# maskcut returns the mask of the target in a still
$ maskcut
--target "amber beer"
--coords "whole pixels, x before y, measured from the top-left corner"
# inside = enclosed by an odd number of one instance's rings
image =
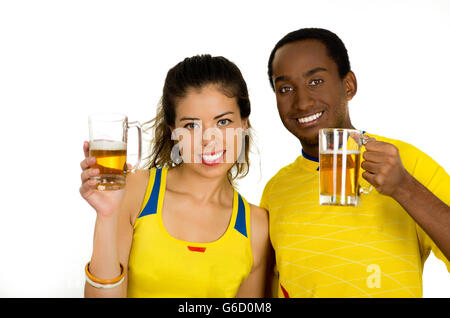
[[[359,182],[360,158],[360,151],[354,150],[349,150],[345,154],[341,151],[332,152],[334,151],[322,153],[320,155],[320,178],[319,182],[320,186],[320,196],[321,204],[354,205],[356,206],[359,192],[358,186]]]
[[[357,206],[360,198],[360,193],[369,193],[371,189],[361,188],[359,183],[361,158],[361,148],[363,144],[363,134],[360,130],[339,128],[325,128],[319,130],[319,205],[326,205]]]
[[[96,158],[96,164],[92,167],[100,169],[100,175],[95,178],[99,180],[97,187],[98,190],[115,190],[123,188],[125,185],[125,178],[127,170],[127,146],[125,142],[118,141],[97,140],[90,142],[90,156]]]

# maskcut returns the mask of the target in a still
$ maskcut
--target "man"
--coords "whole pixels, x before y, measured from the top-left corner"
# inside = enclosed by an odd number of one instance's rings
[[[450,178],[443,168],[421,151],[406,143],[365,133],[367,143],[363,153],[361,186],[372,185],[374,189],[368,194],[363,194],[358,207],[326,206],[319,205],[319,194],[318,131],[322,128],[354,128],[349,115],[348,104],[357,91],[357,83],[355,75],[351,70],[346,48],[340,39],[332,32],[322,29],[301,29],[290,33],[277,43],[269,58],[268,71],[270,83],[275,92],[279,114],[284,126],[299,139],[302,146],[302,154],[291,164],[281,169],[266,185],[260,205],[269,211],[270,221],[270,236],[276,259],[276,293],[278,297],[422,297],[422,272],[424,263],[431,250],[450,268]]]

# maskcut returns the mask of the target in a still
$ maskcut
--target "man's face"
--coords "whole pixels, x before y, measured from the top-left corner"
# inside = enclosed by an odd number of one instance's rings
[[[284,45],[277,50],[272,64],[273,74],[272,80],[274,84],[279,115],[285,127],[302,142],[303,148],[316,147],[318,143],[318,131],[322,128],[353,128],[350,121],[347,103],[356,93],[356,80],[353,73],[349,72],[342,80],[339,75],[337,65],[328,55],[324,44],[316,40],[303,40]]]

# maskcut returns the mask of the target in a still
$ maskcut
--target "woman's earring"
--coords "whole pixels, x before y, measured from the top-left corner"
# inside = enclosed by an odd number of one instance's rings
[[[182,155],[181,157],[180,149],[178,145],[179,144],[175,144],[172,148],[170,156],[172,161],[177,165],[181,163],[183,160]]]
[[[245,152],[246,135],[245,132],[247,131],[244,131],[244,133],[242,137],[241,147],[239,155],[237,161],[237,163],[246,163]]]

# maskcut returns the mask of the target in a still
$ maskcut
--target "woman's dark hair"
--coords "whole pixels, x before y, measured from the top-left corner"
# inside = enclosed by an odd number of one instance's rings
[[[323,43],[326,47],[329,57],[333,59],[338,68],[339,75],[342,79],[351,69],[347,50],[341,39],[334,33],[328,30],[319,28],[304,28],[289,33],[282,38],[274,47],[270,55],[268,63],[268,73],[270,85],[274,90],[274,85],[272,81],[272,77],[273,73],[272,69],[272,65],[275,54],[278,49],[286,44],[298,41],[312,39],[317,40]]]
[[[169,165],[173,166],[178,164],[172,160],[170,155],[175,142],[171,137],[171,131],[169,126],[175,127],[175,113],[177,102],[188,94],[191,89],[201,89],[208,85],[214,85],[227,96],[236,98],[240,113],[241,119],[248,119],[251,111],[250,102],[246,83],[238,67],[233,63],[222,56],[214,57],[207,54],[190,57],[183,60],[168,71],[163,89],[163,94],[158,109],[156,117],[152,120],[154,132],[154,138],[150,152],[148,168],[158,168]],[[245,134],[244,148],[245,162],[238,162],[232,167],[228,173],[228,177],[231,183],[234,179],[244,177],[248,172],[249,167],[250,131],[248,130]],[[249,121],[246,127],[250,128]]]

